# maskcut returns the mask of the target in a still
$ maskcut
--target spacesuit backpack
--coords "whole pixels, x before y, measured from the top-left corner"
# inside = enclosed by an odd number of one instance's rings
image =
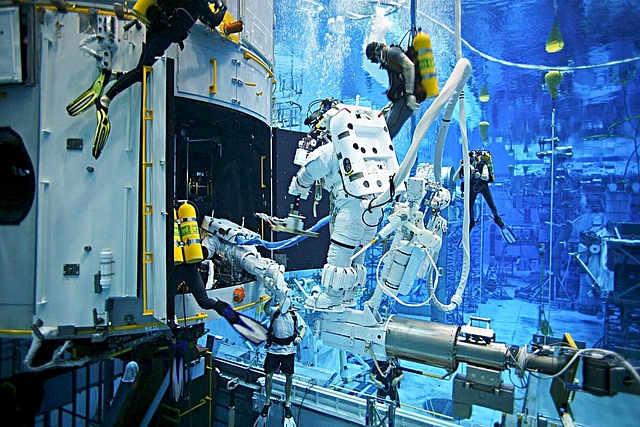
[[[363,199],[381,194],[389,188],[390,181],[399,168],[397,157],[382,113],[365,107],[342,105],[335,106],[336,112],[330,115],[328,126],[340,166],[341,176],[344,188],[348,195]]]

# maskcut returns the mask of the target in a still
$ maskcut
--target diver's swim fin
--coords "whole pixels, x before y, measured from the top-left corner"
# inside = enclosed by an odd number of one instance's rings
[[[253,425],[253,427],[267,427],[268,423],[268,417],[258,416],[258,417]]]
[[[184,392],[184,366],[182,358],[175,357],[171,368],[172,396],[177,402]]]
[[[257,345],[267,340],[267,329],[257,321],[252,318],[237,312],[227,303],[218,299],[214,308],[217,313],[226,319],[235,330],[248,340]]]
[[[297,425],[293,416],[290,406],[284,406],[284,411],[285,415],[283,427],[297,427]]]
[[[268,422],[269,418],[269,414],[271,406],[271,404],[264,406],[260,415],[256,420],[253,426],[254,427],[267,427]]]
[[[94,103],[96,107],[97,123],[93,141],[92,154],[95,159],[98,159],[108,139],[110,131],[110,122],[108,116],[108,109],[101,104],[100,99],[96,99]]]
[[[105,84],[108,83],[111,75],[111,70],[105,67],[93,83],[92,86],[79,96],[65,108],[70,116],[75,116],[87,110],[101,95]]]
[[[507,225],[505,224],[504,226],[500,228],[501,233],[504,239],[508,244],[512,244],[516,242],[517,238],[515,234],[511,228]]]

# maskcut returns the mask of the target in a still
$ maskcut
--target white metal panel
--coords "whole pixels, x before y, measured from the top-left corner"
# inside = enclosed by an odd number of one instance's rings
[[[236,88],[232,80],[236,75],[236,68],[239,63],[234,52],[236,45],[215,33],[210,32],[198,24],[192,31],[189,37],[185,42],[184,50],[180,51],[177,56],[177,66],[176,85],[178,94],[193,95],[202,101],[223,104],[234,105],[233,101],[236,97]],[[210,86],[215,85],[215,93],[210,93]]]
[[[240,14],[242,9],[241,4],[244,0],[228,0],[227,3],[227,12],[237,20],[241,20],[243,18]]]
[[[273,0],[245,0],[243,13],[244,31],[242,32],[243,40],[254,49],[272,65],[274,62],[274,23],[275,21]]]
[[[237,88],[237,97],[238,101],[243,107],[252,111],[261,117],[268,123],[270,118],[271,90],[271,86],[272,80],[269,76],[267,70],[254,61],[244,60],[237,68],[237,78],[236,82]]]
[[[0,83],[22,83],[22,71],[21,48],[20,36],[19,13],[19,8],[17,7],[6,7],[0,8],[0,58],[3,58],[0,62]]]
[[[36,231],[36,216],[37,202],[35,199],[31,210],[19,225],[0,225],[0,329],[11,330],[29,330],[34,310],[34,302],[35,288],[34,283]],[[5,87],[8,102],[0,105],[0,115],[3,119],[3,125],[9,126],[21,136],[36,171],[36,181],[38,177],[37,171],[38,153],[38,88],[21,86]],[[28,117],[33,120],[24,120]]]
[[[245,53],[239,46],[215,33],[205,30],[199,26],[189,37],[185,42],[185,49],[177,53],[176,93],[180,96],[199,100],[241,111],[258,118],[266,123],[270,122],[270,106],[271,80],[268,76],[269,70],[252,59],[245,59]],[[243,79],[257,86],[248,86],[243,83]],[[209,88],[215,84],[215,93],[211,93]],[[263,64],[265,63],[256,55],[251,55]]]
[[[135,85],[118,96],[110,105],[111,134],[99,161],[92,157],[91,148],[96,122],[95,108],[75,117],[68,116],[64,106],[89,87],[98,75],[96,59],[83,53],[78,45],[87,35],[78,33],[79,19],[76,13],[60,14],[46,10],[42,27],[41,90],[41,122],[38,197],[36,292],[36,316],[47,326],[67,325],[93,326],[93,308],[101,318],[105,315],[105,299],[115,296],[135,296],[137,287],[138,184],[139,162],[140,85]],[[117,37],[118,48],[115,55],[125,70],[133,68],[137,62],[137,55],[131,55],[130,45],[141,46],[143,32],[132,32],[126,39]],[[110,287],[96,294],[93,281],[100,270],[100,252],[106,249],[113,253],[113,279]],[[82,149],[67,149],[68,138],[82,138]],[[65,265],[78,266],[78,272],[65,273]],[[122,23],[118,23],[118,31],[122,31]]]
[[[152,211],[146,216],[147,252],[153,253],[153,262],[147,263],[147,270],[148,274],[146,285],[149,293],[148,308],[152,310],[155,318],[166,319],[166,293],[167,285],[166,281],[167,269],[166,257],[167,249],[166,245],[167,225],[168,219],[173,226],[173,212],[169,215],[166,210],[167,203],[165,146],[166,142],[166,59],[162,58],[154,64],[147,88],[147,94],[146,106],[153,111],[153,120],[146,120],[146,135],[147,155],[146,160],[150,165],[146,170],[146,194],[147,198],[146,202],[152,206]]]

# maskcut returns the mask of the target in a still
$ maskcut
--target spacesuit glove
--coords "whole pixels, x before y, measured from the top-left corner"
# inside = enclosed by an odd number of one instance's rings
[[[304,187],[299,184],[296,175],[294,175],[290,184],[288,191],[289,194],[295,196],[300,196],[301,199],[306,200],[307,197],[311,188],[312,187],[306,188]]]
[[[419,104],[413,94],[411,94],[406,97],[407,101],[407,106],[413,111],[417,110],[419,108]]]
[[[302,340],[302,337],[299,335],[297,335],[294,340],[293,343],[295,346],[299,345]]]

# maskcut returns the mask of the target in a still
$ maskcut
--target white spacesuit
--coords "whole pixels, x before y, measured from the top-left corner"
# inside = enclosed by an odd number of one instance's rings
[[[289,188],[289,194],[306,198],[315,181],[322,180],[323,186],[331,195],[330,245],[322,275],[323,293],[308,299],[306,305],[314,308],[338,310],[346,305],[350,305],[358,288],[364,284],[366,277],[366,270],[363,264],[365,253],[361,254],[352,261],[350,257],[372,239],[382,218],[384,205],[370,206],[371,201],[389,187],[389,177],[399,168],[385,121],[377,111],[339,104],[324,115],[331,141],[318,148],[309,155],[301,168],[293,178]]]

